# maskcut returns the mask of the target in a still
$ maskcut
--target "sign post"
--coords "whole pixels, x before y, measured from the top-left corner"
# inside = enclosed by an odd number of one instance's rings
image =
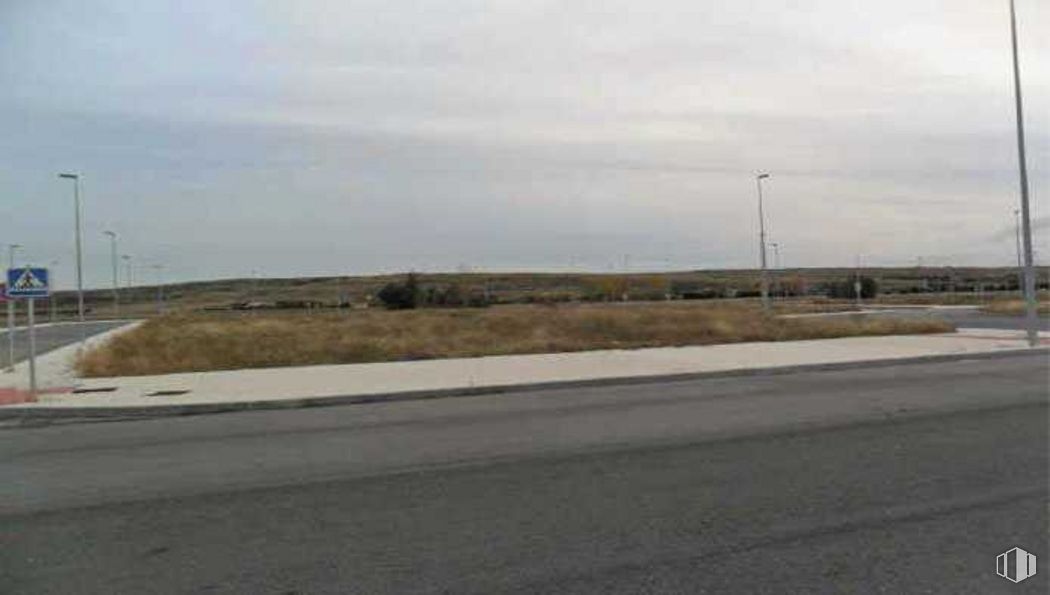
[[[6,287],[6,283],[0,283],[0,304],[4,305],[11,315],[9,316],[7,329],[8,333],[8,351],[4,367],[5,372],[13,372],[14,348],[13,312],[9,309],[13,306],[8,301]]]
[[[28,298],[28,354],[30,385],[30,396],[35,400],[37,393],[37,388],[36,365],[35,363],[36,353],[35,319],[34,308],[35,298]]]
[[[14,372],[15,343],[15,333],[16,335],[14,301],[6,299],[6,284],[5,287],[5,297],[7,317],[8,346],[7,353],[7,358],[5,372]]]
[[[29,351],[28,355],[30,388],[30,395],[35,399],[37,391],[36,367],[35,363],[36,349],[35,322],[35,300],[39,298],[48,298],[50,294],[49,273],[45,268],[28,267],[22,268],[12,268],[7,271],[7,285],[6,298],[11,299],[26,299],[28,315],[28,341]]]

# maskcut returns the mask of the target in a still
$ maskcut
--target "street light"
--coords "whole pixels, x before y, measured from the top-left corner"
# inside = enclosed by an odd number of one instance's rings
[[[760,248],[761,270],[761,296],[763,309],[768,312],[770,308],[769,297],[769,282],[767,266],[766,241],[764,214],[762,180],[770,178],[770,174],[766,173],[760,173],[756,176],[756,180],[758,191],[758,204],[760,228]]]
[[[7,298],[7,320],[8,342],[8,357],[6,370],[12,373],[14,369],[15,347],[15,305],[13,299]],[[8,244],[9,268],[14,268],[15,264],[15,252],[23,246],[18,244]]]
[[[131,259],[133,258],[129,255],[125,254],[120,257],[125,262],[125,270],[126,286],[129,290],[132,286],[132,264]]]
[[[115,318],[119,318],[120,313],[119,302],[118,273],[117,244],[117,235],[114,231],[106,231],[102,232],[110,238],[112,277],[112,290]]]
[[[1010,0],[1011,45],[1012,49],[1018,153],[1024,259],[1024,292],[1026,304],[1026,318],[1027,336],[1030,347],[1038,346],[1038,320],[1036,296],[1036,281],[1032,250],[1032,234],[1030,217],[1029,196],[1025,141],[1022,92],[1020,78],[1015,1]]]
[[[164,301],[162,272],[164,267],[162,264],[156,264],[151,266],[156,271],[157,279],[157,292],[156,296],[157,302],[157,314],[159,315],[163,313],[163,301]]]
[[[83,344],[85,338],[85,329],[83,324],[85,320],[84,299],[83,286],[81,232],[81,210],[79,186],[79,174],[65,173],[59,173],[58,178],[73,180],[74,192],[75,226],[76,270],[76,278],[78,298],[78,319],[81,324],[81,344]]]
[[[779,252],[780,244],[777,242],[770,242],[774,252],[773,273],[774,280],[773,281],[773,294],[774,298],[777,296],[780,290],[780,250]]]

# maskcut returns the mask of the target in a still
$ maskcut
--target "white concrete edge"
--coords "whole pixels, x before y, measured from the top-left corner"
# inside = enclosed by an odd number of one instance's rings
[[[962,311],[977,310],[982,306],[956,305],[924,306],[912,305],[888,306],[868,305],[864,309],[830,312],[817,312],[779,315],[778,317],[787,319],[794,318],[805,318],[879,314],[906,313],[912,313],[918,311],[929,311],[933,312],[947,310],[955,310]]]
[[[978,310],[987,304],[882,304],[874,303],[872,304],[865,304],[865,308],[882,311],[889,310],[965,310]]]
[[[463,386],[353,394],[340,394],[309,396],[285,396],[252,400],[195,401],[176,403],[113,403],[85,405],[66,403],[32,403],[0,407],[0,420],[24,418],[126,418],[202,414],[252,410],[294,409],[309,407],[347,405],[462,397],[490,394],[508,394],[544,390],[623,385],[760,375],[779,375],[799,372],[832,371],[869,367],[1003,358],[1026,354],[1050,354],[1050,349],[1025,347],[992,351],[929,355],[898,358],[721,370],[717,371],[669,374],[659,374],[536,382],[503,385]]]
[[[75,342],[37,356],[36,361],[38,389],[44,390],[56,388],[77,387],[82,381],[77,376],[73,368],[76,357],[81,349],[94,349],[121,333],[126,332],[142,324],[144,320],[133,320],[122,326],[88,337],[83,344]],[[13,372],[0,374],[0,385],[7,386],[22,390],[28,389],[30,384],[28,359],[16,364]]]
[[[34,325],[37,329],[53,327],[75,326],[82,324],[78,321],[62,321],[58,322],[38,322]],[[83,324],[88,324],[86,325],[113,323],[125,321],[129,323],[142,321],[138,319],[93,319],[85,320]],[[16,325],[14,328],[15,332],[24,332],[28,330],[28,326],[24,325]],[[7,325],[0,327],[0,332],[7,332]]]

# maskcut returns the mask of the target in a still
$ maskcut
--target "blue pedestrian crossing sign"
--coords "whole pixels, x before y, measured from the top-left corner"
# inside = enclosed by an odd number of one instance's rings
[[[50,294],[49,273],[46,268],[23,267],[25,268],[12,268],[7,270],[7,298],[47,298]]]

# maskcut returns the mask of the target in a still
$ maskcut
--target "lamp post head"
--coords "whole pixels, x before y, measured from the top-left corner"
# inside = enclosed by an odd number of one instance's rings
[[[106,230],[108,231],[103,231],[104,235],[106,235],[114,239],[116,239],[117,235],[115,232]]]
[[[79,178],[79,174],[65,173],[59,173],[58,176],[60,178],[69,179],[73,179],[75,180]]]
[[[767,179],[771,177],[772,176],[768,173],[761,173],[757,175],[757,179],[760,180]]]

